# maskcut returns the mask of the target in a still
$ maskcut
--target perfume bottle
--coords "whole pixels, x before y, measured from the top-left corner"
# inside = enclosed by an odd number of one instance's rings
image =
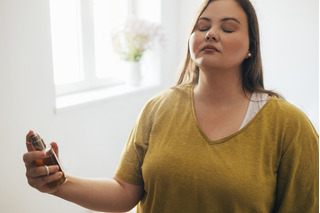
[[[64,172],[62,170],[61,165],[57,156],[55,152],[51,146],[49,145],[47,146],[43,140],[39,135],[40,134],[35,133],[32,137],[31,135],[31,142],[34,149],[38,151],[44,151],[46,154],[46,158],[36,160],[35,162],[37,166],[41,166],[48,165],[46,166],[53,165],[58,165],[59,167],[59,171],[62,172],[62,177],[59,179],[55,181],[46,184],[50,188],[54,188],[66,182],[67,179]]]

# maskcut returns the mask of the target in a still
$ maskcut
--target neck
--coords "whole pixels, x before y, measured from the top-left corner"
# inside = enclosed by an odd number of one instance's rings
[[[232,106],[236,105],[240,103],[250,95],[250,94],[244,92],[242,88],[242,83],[240,75],[240,71],[232,71],[206,72],[200,70],[199,79],[198,83],[195,87],[194,92],[195,99],[200,102],[209,104],[212,106]]]

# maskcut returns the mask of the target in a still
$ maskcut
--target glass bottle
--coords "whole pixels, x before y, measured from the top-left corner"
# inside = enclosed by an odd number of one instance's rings
[[[40,134],[35,133],[32,137],[31,135],[31,142],[34,149],[38,151],[44,151],[46,154],[46,158],[42,159],[38,159],[34,162],[37,166],[41,166],[48,165],[46,166],[53,165],[58,165],[59,167],[59,171],[62,172],[62,177],[59,179],[55,181],[46,184],[50,188],[55,188],[60,185],[66,182],[67,179],[64,172],[62,170],[60,162],[55,152],[51,146],[49,145],[47,146],[43,140],[39,135]]]

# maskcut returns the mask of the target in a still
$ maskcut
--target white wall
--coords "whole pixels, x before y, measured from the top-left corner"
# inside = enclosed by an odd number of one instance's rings
[[[312,121],[318,132],[319,132],[319,44],[319,2],[316,0],[307,0],[303,1],[293,0],[255,0],[255,5],[261,28],[261,44],[264,70],[265,84],[268,89],[273,89],[279,91],[287,100],[295,105],[305,112]]]
[[[156,90],[113,98],[97,105],[91,105],[69,111],[54,114],[55,98],[53,80],[50,40],[49,9],[48,0],[0,0],[0,116],[1,146],[0,165],[2,169],[0,179],[0,190],[1,194],[0,205],[0,212],[20,213],[39,212],[55,213],[57,212],[80,213],[89,211],[82,208],[49,195],[44,195],[29,187],[25,178],[25,170],[22,160],[22,156],[25,151],[25,135],[30,128],[40,132],[47,140],[57,141],[60,146],[62,162],[67,173],[77,175],[89,177],[112,177],[120,156],[121,151],[135,119],[144,103],[158,91]],[[266,87],[278,89],[291,101],[295,103],[308,113],[314,123],[318,128],[318,9],[318,4],[316,0],[302,1],[294,0],[269,1],[257,0],[255,2],[261,22],[262,43],[266,81]],[[189,29],[189,21],[201,0],[163,0],[162,5],[165,14],[163,21],[168,39],[167,49],[162,58],[164,88],[172,85],[177,67],[184,54],[185,46],[185,36]]]

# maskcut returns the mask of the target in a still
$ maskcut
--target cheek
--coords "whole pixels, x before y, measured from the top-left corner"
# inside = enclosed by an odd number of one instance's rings
[[[226,51],[231,52],[229,53],[233,55],[236,57],[246,57],[249,50],[249,42],[248,38],[244,37],[236,37],[238,38],[234,38],[226,40],[224,46]]]
[[[199,49],[201,42],[199,38],[199,35],[195,34],[196,33],[192,33],[189,39],[189,47],[190,55],[193,60],[195,60],[197,53],[199,50]]]

